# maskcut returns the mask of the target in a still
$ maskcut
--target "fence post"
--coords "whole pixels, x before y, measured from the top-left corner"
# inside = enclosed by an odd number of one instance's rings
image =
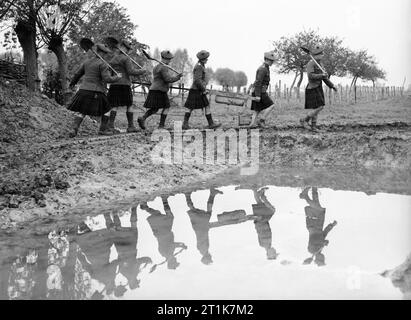
[[[281,101],[281,80],[279,80],[278,89],[278,97]]]

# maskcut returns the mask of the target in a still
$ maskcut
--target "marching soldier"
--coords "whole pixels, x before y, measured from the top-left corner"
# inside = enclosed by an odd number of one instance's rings
[[[305,118],[300,119],[300,122],[303,127],[310,130],[309,123],[311,119],[311,130],[318,133],[317,122],[318,114],[322,111],[325,105],[325,99],[322,84],[323,80],[327,86],[337,92],[337,89],[334,85],[329,79],[329,75],[321,70],[316,64],[313,60],[310,60],[306,67],[306,70],[308,78],[308,84],[305,91],[305,109],[309,109],[314,111],[309,112]],[[324,56],[322,47],[317,46],[312,52],[313,58],[324,68],[321,62]]]
[[[174,76],[170,75],[169,69],[165,66],[161,64],[159,64],[154,67],[153,72],[153,83],[151,84],[147,98],[143,106],[148,109],[144,116],[138,118],[138,123],[141,128],[145,130],[145,120],[150,116],[156,113],[160,109],[162,109],[161,117],[160,121],[159,128],[164,128],[165,122],[168,112],[170,105],[169,99],[167,93],[169,90],[171,83],[178,81],[182,76],[182,74],[178,74]],[[166,50],[161,52],[162,62],[167,65],[170,63],[173,58],[173,54],[170,51]]]
[[[205,115],[207,119],[209,127],[207,128],[212,129],[218,128],[222,125],[218,123],[214,123],[212,118],[210,104],[207,98],[206,93],[206,74],[205,65],[207,62],[210,54],[207,50],[203,50],[197,53],[198,62],[195,66],[193,70],[193,83],[189,91],[188,97],[185,103],[185,108],[189,109],[185,112],[183,127],[184,130],[189,129],[189,124],[188,124],[191,113],[194,109],[205,109]]]
[[[273,64],[275,60],[275,55],[271,52],[266,52],[264,55],[264,61],[263,65],[259,67],[256,73],[256,78],[252,95],[256,99],[252,101],[251,111],[253,109],[253,114],[251,123],[250,127],[260,126],[264,126],[265,122],[265,119],[261,119],[257,124],[257,119],[259,114],[264,110],[266,110],[263,118],[265,118],[270,111],[274,106],[274,103],[271,99],[267,93],[267,91],[270,81],[270,71],[269,67]]]
[[[122,74],[122,78],[111,84],[108,94],[108,99],[112,109],[110,113],[109,123],[109,127],[115,134],[120,132],[114,128],[114,123],[119,106],[126,106],[127,108],[126,114],[128,123],[127,132],[136,132],[138,131],[133,122],[133,112],[130,111],[133,101],[133,97],[131,89],[131,83],[130,76],[140,76],[149,73],[147,70],[134,68],[131,60],[126,55],[121,52],[121,50],[127,53],[129,53],[132,48],[131,43],[125,40],[120,42],[120,49],[114,49],[115,55],[110,63],[114,69]]]
[[[93,57],[85,61],[75,74],[70,84],[71,90],[83,76],[83,79],[79,89],[68,107],[69,110],[82,114],[75,121],[74,132],[73,137],[77,135],[80,126],[86,115],[93,116],[101,116],[101,124],[99,134],[106,135],[110,135],[113,133],[108,127],[108,122],[109,118],[107,114],[110,110],[110,106],[106,94],[106,83],[112,83],[117,81],[121,78],[121,74],[118,76],[112,76],[107,66],[97,57]],[[105,60],[111,51],[103,44],[96,44],[96,50]]]

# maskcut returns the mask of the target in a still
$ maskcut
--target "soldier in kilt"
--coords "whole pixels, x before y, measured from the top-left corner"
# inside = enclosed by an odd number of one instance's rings
[[[77,112],[81,115],[75,119],[74,133],[72,137],[76,136],[79,128],[86,115],[93,116],[101,116],[101,124],[99,134],[106,135],[111,135],[112,131],[108,127],[108,114],[110,110],[110,106],[106,94],[106,83],[111,83],[120,79],[122,74],[113,76],[112,76],[107,66],[103,61],[96,57],[93,57],[85,61],[75,74],[70,84],[72,90],[79,80],[83,78],[82,82],[79,89],[76,93],[68,107],[68,109],[74,112]],[[103,44],[96,44],[96,52],[99,53],[105,60],[111,51]]]
[[[218,123],[214,123],[212,118],[210,105],[206,95],[206,84],[207,86],[206,77],[205,64],[207,63],[210,53],[204,50],[197,53],[198,62],[195,66],[193,70],[193,83],[189,91],[188,97],[185,103],[185,108],[189,109],[185,112],[183,127],[184,130],[189,129],[189,124],[188,124],[191,113],[194,109],[205,109],[205,115],[208,122],[208,128],[213,129],[217,128],[222,125]]]
[[[310,110],[306,117],[300,119],[301,125],[305,128],[310,129],[309,124],[310,119],[311,121],[311,130],[318,133],[317,122],[318,114],[322,111],[325,105],[325,99],[322,84],[323,80],[327,86],[337,92],[337,89],[334,85],[329,79],[329,75],[325,73],[317,66],[313,60],[310,60],[306,67],[306,70],[308,78],[308,84],[305,91],[305,108]],[[324,56],[322,47],[317,46],[312,52],[313,58],[324,68],[321,62]]]
[[[263,65],[259,67],[256,73],[256,79],[254,83],[252,95],[256,99],[252,101],[251,111],[252,109],[253,114],[250,127],[262,126],[263,128],[265,123],[265,118],[274,106],[274,103],[267,93],[267,91],[270,81],[270,72],[269,67],[273,64],[275,60],[275,55],[271,52],[266,52],[264,55],[264,61]],[[265,109],[263,119],[260,119],[257,124],[258,115]]]
[[[165,65],[159,64],[154,67],[153,72],[153,81],[150,87],[148,95],[146,100],[143,106],[148,109],[146,113],[141,117],[138,118],[138,123],[141,128],[145,130],[145,120],[150,116],[156,113],[159,109],[163,109],[162,110],[160,121],[159,128],[164,128],[165,122],[168,112],[170,105],[169,99],[167,93],[169,90],[171,83],[178,81],[182,76],[182,74],[178,74],[174,76],[170,75],[170,70]],[[162,62],[167,65],[171,62],[173,55],[170,51],[166,50],[161,52]]]
[[[132,61],[118,49],[114,49],[115,55],[110,61],[110,64],[114,69],[122,74],[122,78],[119,80],[111,84],[109,89],[108,96],[109,103],[112,108],[110,112],[109,123],[109,127],[115,134],[120,132],[114,128],[114,123],[119,106],[126,106],[127,108],[126,114],[128,123],[127,132],[136,132],[138,131],[133,122],[133,113],[131,109],[133,101],[133,96],[131,88],[131,76],[141,76],[150,72],[143,69],[136,69],[133,65]],[[127,53],[133,48],[128,41],[124,40],[120,42],[120,49]]]

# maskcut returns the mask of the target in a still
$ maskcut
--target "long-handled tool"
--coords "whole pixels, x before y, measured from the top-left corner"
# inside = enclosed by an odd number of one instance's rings
[[[122,53],[128,57],[132,62],[140,68],[142,68],[142,66],[129,55],[123,50],[117,45],[119,45],[119,41],[116,38],[112,37],[106,37],[104,40],[107,45],[111,48],[113,48],[117,49]]]
[[[141,49],[142,52],[147,59],[155,61],[159,63],[173,71],[177,73],[178,74],[182,74],[182,73],[176,70],[170,66],[157,59],[152,57],[143,49]]]
[[[301,51],[302,50],[310,56],[310,57],[314,62],[320,69],[323,73],[327,73],[324,69],[317,61],[312,55],[309,49],[305,47],[301,46],[300,47]]]
[[[157,267],[162,265],[166,263],[168,261],[167,259],[162,262],[158,264],[152,265],[154,266],[150,269],[149,273],[151,273],[155,271]],[[181,249],[173,255],[175,257],[187,248],[186,246],[182,247],[181,248]]]
[[[140,68],[142,69],[143,67],[128,54],[117,45],[119,45],[119,41],[116,38],[112,37],[106,37],[104,40],[107,45],[111,48],[117,49],[126,56],[130,59],[130,61]],[[145,75],[144,79],[146,82],[150,82],[149,78],[146,76]],[[147,83],[146,86],[149,87],[151,83]]]
[[[81,48],[87,52],[90,50],[102,61],[106,64],[109,69],[114,72],[117,76],[121,76],[106,60],[93,49],[94,43],[91,39],[87,38],[82,38],[79,43]]]

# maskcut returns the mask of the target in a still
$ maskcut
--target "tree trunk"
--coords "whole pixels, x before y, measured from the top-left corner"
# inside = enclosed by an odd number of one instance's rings
[[[299,75],[300,77],[297,84],[297,88],[300,89],[301,84],[302,84],[304,72],[301,70],[300,69]]]
[[[50,41],[49,48],[56,56],[58,61],[59,68],[60,80],[62,92],[61,91],[62,97],[62,101],[64,105],[66,104],[66,100],[67,100],[65,95],[68,91],[68,87],[67,74],[68,74],[67,67],[67,56],[65,50],[64,51],[63,41],[61,37],[55,37]]]
[[[34,18],[28,21],[18,21],[15,30],[20,44],[23,50],[24,58],[24,62],[26,66],[27,76],[27,87],[32,91],[39,91],[38,80],[38,66],[37,61],[36,38],[36,27]]]
[[[295,74],[295,76],[291,86],[290,91],[291,92],[294,87],[296,80],[298,76],[298,72],[299,74],[298,70]]]

